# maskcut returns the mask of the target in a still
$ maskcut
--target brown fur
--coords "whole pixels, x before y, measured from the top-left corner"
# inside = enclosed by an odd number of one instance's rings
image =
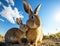
[[[36,46],[37,46],[37,42],[40,40],[41,42],[43,37],[42,29],[42,25],[40,17],[38,15],[39,8],[41,7],[40,3],[36,9],[35,10],[33,14],[32,9],[30,5],[25,1],[22,3],[24,4],[24,8],[25,12],[29,14],[29,18],[26,23],[26,24],[29,28],[27,32],[26,31],[26,35],[28,42],[28,43],[33,42],[33,45]],[[27,8],[27,6],[28,6],[28,7]]]
[[[20,26],[20,28],[12,28],[7,31],[5,35],[5,42],[12,42],[19,41],[17,42],[21,43],[21,39],[24,37],[25,33],[28,29],[28,28],[25,24],[24,25],[20,19],[19,17],[18,20],[15,20],[19,22],[18,23]],[[22,24],[21,25],[21,23],[22,23]]]
[[[13,42],[11,43],[18,41],[20,44],[21,42],[21,38],[22,38],[24,34],[25,33],[20,30],[21,29],[15,28],[11,28],[10,31],[9,29],[5,35],[5,41],[8,42]]]

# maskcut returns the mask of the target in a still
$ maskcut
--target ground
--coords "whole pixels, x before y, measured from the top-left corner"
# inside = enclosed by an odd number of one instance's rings
[[[60,46],[60,42],[57,42],[53,40],[49,39],[44,39],[41,45],[39,41],[38,44],[38,46]],[[26,46],[28,45],[18,44],[11,44],[9,45],[7,46]],[[5,46],[5,43],[4,42],[0,42],[0,46]],[[31,46],[33,46],[32,44]]]
[[[38,43],[38,46],[60,46],[60,32],[58,33],[46,36],[43,37],[42,43],[41,45],[39,41]],[[5,42],[4,37],[0,37],[0,46],[5,46],[6,45]],[[18,44],[10,44],[7,46],[26,46],[28,45]],[[31,46],[33,46],[32,44]]]

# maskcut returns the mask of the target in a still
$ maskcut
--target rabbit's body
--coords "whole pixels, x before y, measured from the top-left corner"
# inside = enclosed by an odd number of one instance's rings
[[[16,30],[18,30],[18,28],[12,28],[8,30],[5,35],[5,42],[15,42],[16,40],[16,38],[14,34],[15,34]],[[13,31],[13,32],[12,33],[12,31]],[[10,37],[11,37],[11,38],[10,39]]]
[[[16,41],[19,43],[22,43],[21,39],[25,36],[25,34],[28,29],[28,27],[24,24],[22,24],[22,20],[21,22],[20,18],[17,18],[16,22],[17,20],[17,22],[20,26],[20,28],[12,28],[7,31],[5,35],[5,42],[9,42],[12,43]]]
[[[36,46],[37,46],[37,42],[40,41],[41,43],[43,36],[42,29],[42,25],[40,17],[38,16],[38,12],[41,6],[40,4],[38,5],[33,14],[31,6],[25,1],[27,0],[24,0],[23,5],[24,3],[24,8],[25,12],[29,14],[29,18],[26,23],[26,24],[29,28],[27,32],[26,31],[27,42],[29,43],[33,42],[33,45]]]
[[[33,41],[31,42],[40,41],[38,40],[42,41],[43,35],[42,30],[41,32],[40,28],[36,29],[30,29],[28,30],[26,35],[28,42],[30,42]]]
[[[38,41],[40,41],[40,43],[42,43],[43,35],[43,34],[40,27],[39,28],[33,29],[29,29],[26,34],[27,39],[28,43],[32,43],[31,42],[35,45],[33,46],[37,46]]]
[[[21,39],[24,35],[24,31],[23,33],[20,29],[16,28],[11,28],[10,31],[9,29],[5,35],[5,42],[8,42],[13,43],[17,41],[21,42]]]

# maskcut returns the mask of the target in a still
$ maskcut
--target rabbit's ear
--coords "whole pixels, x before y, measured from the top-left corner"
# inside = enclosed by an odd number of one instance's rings
[[[22,22],[21,18],[16,18],[16,21],[19,26],[20,24],[21,26]]]
[[[32,13],[32,9],[30,5],[29,6],[29,2],[28,4],[25,0],[23,2],[25,12],[27,12],[30,16]]]
[[[34,11],[34,14],[38,14],[39,10],[41,6],[41,4],[39,4]]]

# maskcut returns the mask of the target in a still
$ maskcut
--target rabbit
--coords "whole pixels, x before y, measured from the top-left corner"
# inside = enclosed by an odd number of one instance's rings
[[[17,25],[18,23],[20,26],[20,28],[12,28],[7,31],[5,35],[5,42],[8,43],[14,43],[16,41],[21,44],[22,42],[21,38],[22,39],[24,37],[25,33],[28,29],[28,27],[24,24],[23,24],[21,19],[20,18],[16,18]]]
[[[28,30],[28,26],[22,23],[22,22],[21,18],[16,18],[16,21],[19,26],[20,26],[19,29],[24,32],[26,32]]]
[[[40,41],[42,43],[43,36],[42,27],[42,23],[41,19],[38,15],[38,12],[41,6],[41,5],[40,3],[34,11],[34,12],[33,14],[32,9],[29,3],[24,0],[23,3],[24,9],[27,14],[28,12],[29,18],[26,23],[26,24],[29,28],[27,32],[26,33],[27,42],[30,43],[32,42],[34,46],[37,46],[38,41]]]

